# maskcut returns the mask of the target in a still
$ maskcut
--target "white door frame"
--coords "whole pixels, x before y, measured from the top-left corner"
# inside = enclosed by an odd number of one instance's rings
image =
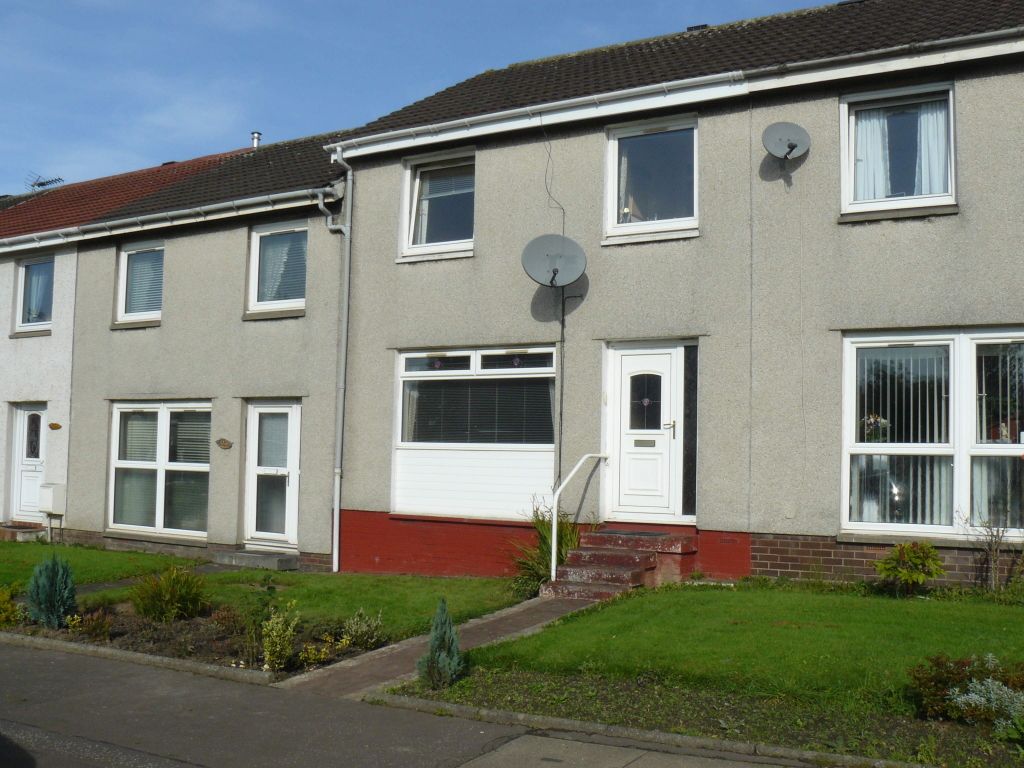
[[[250,401],[247,408],[246,452],[245,475],[245,544],[248,549],[297,550],[297,534],[300,464],[301,404],[293,401]],[[287,477],[285,533],[281,534],[256,530],[256,492],[258,475],[274,475]],[[263,468],[257,466],[259,439],[259,414],[282,413],[288,416],[288,443],[287,468]]]
[[[606,344],[604,358],[604,392],[602,412],[602,446],[609,460],[602,463],[601,506],[602,519],[608,521],[673,524],[695,524],[695,515],[683,515],[683,454],[685,398],[684,385],[684,348],[694,343],[680,340],[649,341],[610,342]],[[670,426],[664,428],[669,440],[670,495],[668,512],[645,512],[636,507],[624,508],[619,505],[619,487],[622,434],[621,423],[621,398],[629,394],[622,391],[621,362],[624,354],[660,353],[671,353],[671,380],[668,412],[662,412],[662,423],[667,424],[675,423],[674,437]]]
[[[30,471],[38,474],[39,485],[45,478],[45,471],[47,444],[45,419],[47,404],[43,402],[36,403],[18,403],[13,405],[12,412],[11,470],[11,491],[9,496],[10,520],[42,523],[45,519],[45,515],[37,509],[25,512],[22,508],[23,473]],[[34,459],[26,457],[26,442],[29,417],[33,414],[39,414],[39,457]]]

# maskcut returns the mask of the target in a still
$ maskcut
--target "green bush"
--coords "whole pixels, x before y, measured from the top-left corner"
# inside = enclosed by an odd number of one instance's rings
[[[30,619],[52,629],[59,629],[65,625],[67,616],[73,615],[77,612],[75,584],[70,564],[65,560],[54,555],[48,560],[44,560],[35,566],[26,591]]]
[[[185,567],[175,566],[160,574],[145,576],[130,591],[129,598],[137,614],[145,618],[166,623],[170,623],[176,620],[193,618],[202,614],[209,608],[210,603],[206,590],[205,579],[200,575]]]
[[[264,666],[265,671],[281,671],[287,668],[294,654],[294,644],[299,617],[295,610],[295,602],[291,601],[282,610],[275,607],[270,607],[270,617],[263,623],[261,632]]]
[[[541,585],[549,581],[551,568],[551,546],[552,510],[535,504],[532,515],[532,523],[537,535],[536,543],[531,545],[515,543],[518,553],[514,560],[517,572],[511,581],[510,588],[515,596],[523,600],[537,596]],[[568,513],[560,512],[557,516],[558,535],[557,552],[557,564],[563,564],[568,552],[579,547],[580,537],[580,530]]]
[[[882,578],[895,584],[898,592],[902,589],[911,594],[929,579],[941,576],[945,573],[941,560],[935,547],[927,542],[914,542],[896,544],[887,556],[875,562],[875,569]]]
[[[7,586],[0,586],[0,628],[15,626],[24,622],[28,617],[26,609],[20,604],[14,600],[11,587]]]
[[[388,643],[389,639],[383,628],[382,610],[375,616],[368,615],[361,607],[357,612],[343,622],[342,629],[343,637],[347,638],[353,647],[363,650],[372,650]]]
[[[429,648],[427,654],[418,661],[417,668],[421,681],[432,689],[448,688],[464,674],[465,664],[459,650],[457,632],[447,608],[446,601],[442,596],[431,626]]]

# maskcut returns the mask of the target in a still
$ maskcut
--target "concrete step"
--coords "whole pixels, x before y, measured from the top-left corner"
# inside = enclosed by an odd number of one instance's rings
[[[584,565],[588,564],[626,566],[638,568],[654,568],[657,564],[657,552],[602,547],[594,548],[589,547],[572,550],[566,554],[565,565]]]
[[[606,548],[627,549],[665,553],[685,554],[696,551],[695,537],[682,534],[668,534],[657,532],[642,532],[607,529],[600,531],[582,533],[580,540],[581,548]]]
[[[556,581],[543,584],[540,590],[540,597],[561,597],[577,599],[605,600],[635,588],[630,585],[622,584],[602,584]]]
[[[216,563],[247,568],[262,569],[281,571],[293,571],[299,569],[299,559],[298,554],[265,552],[253,552],[229,550],[225,551],[216,551],[211,554],[212,561]]]
[[[555,581],[601,584],[622,584],[636,586],[643,586],[653,581],[654,569],[636,568],[626,566],[604,565],[595,565],[563,565],[558,567]]]
[[[21,542],[45,540],[47,536],[46,528],[41,525],[29,523],[7,523],[0,526],[0,541],[14,541]]]

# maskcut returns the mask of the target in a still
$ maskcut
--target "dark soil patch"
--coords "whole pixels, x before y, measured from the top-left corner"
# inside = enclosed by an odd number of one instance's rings
[[[415,682],[401,687],[395,692],[458,704],[552,716],[691,735],[767,743],[812,750],[960,768],[1019,767],[1022,762],[1005,745],[994,740],[989,728],[918,719],[898,712],[886,713],[853,706],[843,709],[824,709],[820,702],[802,702],[789,697],[763,697],[695,689],[669,678],[646,675],[620,679],[594,674],[559,674],[514,670],[476,669],[468,677],[446,691],[432,691]]]
[[[110,620],[109,638],[91,637],[81,631],[53,630],[33,625],[9,628],[24,634],[115,648],[123,650],[225,666],[245,666],[244,661],[246,655],[244,626],[226,626],[209,615],[166,623],[158,622],[135,615],[129,603],[124,603],[106,609]],[[305,632],[300,628],[294,644],[295,655],[292,667],[281,673],[281,677],[308,671],[297,664],[298,655],[304,643],[320,641],[317,628],[307,628]],[[362,652],[351,647],[342,651],[332,649],[319,667]]]

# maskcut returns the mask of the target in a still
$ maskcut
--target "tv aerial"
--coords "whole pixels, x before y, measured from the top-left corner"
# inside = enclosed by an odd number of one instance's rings
[[[797,124],[789,122],[778,122],[770,125],[765,128],[762,135],[762,143],[767,152],[777,158],[784,161],[798,158],[804,155],[809,149],[811,141],[808,132]]]
[[[548,234],[536,237],[527,244],[523,251],[521,259],[524,270],[536,282],[544,286],[562,288],[575,282],[586,272],[587,260],[582,247],[576,241],[562,235]]]

